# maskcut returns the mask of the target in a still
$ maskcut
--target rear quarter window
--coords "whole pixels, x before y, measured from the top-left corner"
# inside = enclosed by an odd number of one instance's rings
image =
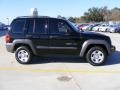
[[[13,22],[11,26],[11,29],[13,33],[23,33],[24,31],[25,24],[25,20],[17,20],[13,21]]]

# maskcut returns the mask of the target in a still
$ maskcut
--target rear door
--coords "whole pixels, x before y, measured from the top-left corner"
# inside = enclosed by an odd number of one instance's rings
[[[48,52],[48,43],[49,45],[48,38],[48,27],[47,29],[48,25],[47,20],[46,18],[38,18],[34,19],[30,19],[29,21],[28,30],[26,36],[26,38],[30,39],[32,42],[32,43],[34,46],[37,52],[37,53],[41,55],[42,54],[47,54]]]
[[[49,34],[50,32],[49,39],[49,46],[51,54],[53,53],[54,54],[73,54],[71,55],[75,54],[79,54],[80,50],[79,46],[80,44],[80,35],[75,32],[71,26],[70,28],[70,26],[66,21],[59,19],[49,19]]]

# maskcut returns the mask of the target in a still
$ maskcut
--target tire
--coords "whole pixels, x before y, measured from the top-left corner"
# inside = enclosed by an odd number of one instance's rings
[[[90,48],[86,54],[86,59],[90,64],[94,66],[98,66],[103,65],[106,59],[107,55],[106,51],[101,47],[97,46]]]
[[[26,64],[30,63],[30,62],[32,59],[32,53],[30,49],[28,47],[24,46],[20,46],[19,49],[18,47],[15,53],[15,57],[17,61],[21,64]]]

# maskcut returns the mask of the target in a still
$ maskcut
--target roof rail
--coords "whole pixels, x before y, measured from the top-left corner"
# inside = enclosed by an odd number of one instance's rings
[[[51,18],[48,16],[17,16],[19,17],[15,17],[18,18]]]

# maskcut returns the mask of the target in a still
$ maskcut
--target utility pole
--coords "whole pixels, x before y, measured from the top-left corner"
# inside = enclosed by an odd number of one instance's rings
[[[9,18],[6,18],[8,22],[8,26],[9,24]]]

